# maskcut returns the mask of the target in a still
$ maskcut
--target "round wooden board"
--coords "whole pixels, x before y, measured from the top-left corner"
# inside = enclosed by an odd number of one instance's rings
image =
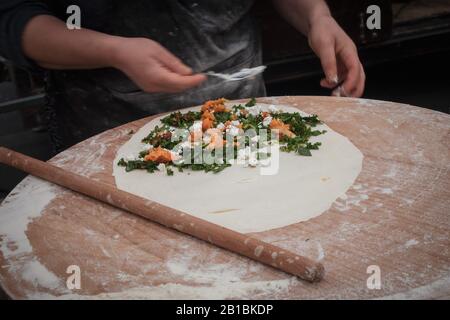
[[[326,124],[352,141],[364,154],[363,169],[353,187],[348,190],[345,198],[337,199],[329,210],[316,218],[282,228],[254,234],[258,238],[311,258],[321,260],[326,270],[325,279],[319,283],[310,284],[283,273],[106,205],[29,176],[17,186],[0,206],[1,267],[0,272],[1,285],[12,298],[250,298],[302,299],[321,298],[450,298],[450,116],[422,108],[388,102],[343,98],[315,97],[258,98],[258,102],[292,105],[308,113],[317,114]],[[117,150],[130,136],[130,130],[136,131],[151,118],[146,118],[97,135],[54,157],[50,162],[71,171],[114,185],[112,162]],[[66,269],[72,265],[79,266],[81,273],[81,289],[68,289],[66,283],[69,276]],[[367,281],[373,271],[380,268],[380,289],[368,288]]]

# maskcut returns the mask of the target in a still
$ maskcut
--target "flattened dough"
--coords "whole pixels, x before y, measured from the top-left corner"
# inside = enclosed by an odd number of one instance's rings
[[[141,140],[158,124],[160,118],[156,118],[144,126],[136,133],[118,150],[113,167],[113,173],[118,188],[176,209],[242,233],[259,232],[281,227],[307,220],[317,216],[326,211],[338,197],[343,196],[349,187],[354,183],[362,168],[363,155],[347,138],[337,133],[325,125],[318,125],[317,130],[327,130],[327,133],[311,139],[312,142],[320,141],[322,145],[319,150],[312,151],[312,158],[281,152],[279,170],[276,175],[260,175],[260,169],[234,165],[217,174],[186,170],[182,174],[176,170],[173,176],[167,176],[165,172],[159,172],[152,174],[139,170],[126,173],[124,168],[117,166],[118,160],[131,154],[137,154],[141,148]],[[296,108],[285,106],[276,106],[281,110],[289,112],[300,112]],[[262,109],[267,109],[269,105],[259,104]],[[191,108],[182,111],[197,110],[200,108]],[[308,114],[301,112],[303,116]]]

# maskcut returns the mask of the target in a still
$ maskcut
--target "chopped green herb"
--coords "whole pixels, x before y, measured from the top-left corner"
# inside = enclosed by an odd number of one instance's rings
[[[125,167],[125,171],[128,172],[139,169],[143,169],[148,171],[148,172],[152,173],[156,170],[158,170],[157,166],[159,165],[156,162],[139,160],[126,161],[122,158],[121,158],[118,163],[119,166],[123,166]]]
[[[305,156],[312,156],[312,155],[309,149],[305,147],[298,147],[296,152],[300,155]]]
[[[139,154],[139,158],[144,158],[148,153],[148,151],[141,151]]]
[[[314,130],[314,127],[321,123],[317,115],[302,117],[300,113],[296,112],[291,113],[287,112],[269,112],[271,117],[282,121],[294,135],[290,136],[284,135],[280,136],[280,150],[286,152],[292,152],[302,156],[312,156],[311,150],[318,150],[321,145],[320,142],[311,143],[309,138],[323,134],[326,130]],[[174,148],[185,139],[183,136],[178,137],[173,134],[174,128],[184,129],[188,129],[193,125],[195,121],[200,121],[202,116],[201,112],[191,111],[184,113],[178,111],[170,114],[162,119],[161,118],[162,126],[157,126],[141,141],[156,148],[159,147],[169,150],[175,151]],[[264,118],[262,114],[253,115],[248,112],[242,112],[247,108],[252,107],[256,105],[256,99],[252,98],[245,104],[239,104],[235,105],[231,108],[231,112],[214,112],[215,124],[224,123],[234,118],[239,121],[244,131],[252,129],[259,135],[261,129],[268,130],[267,135],[271,136],[270,124],[263,125]],[[200,171],[217,173],[232,165],[224,160],[223,164],[211,163],[213,164],[198,163],[200,159],[194,159],[202,155],[194,154],[193,152],[190,163],[174,164],[176,163],[167,163],[165,168],[167,175],[172,176],[174,172],[173,168],[177,168],[180,173],[185,169],[189,169],[193,171]],[[144,160],[149,151],[140,151],[138,160],[127,161],[123,159],[119,160],[118,165],[124,167],[127,172],[140,169],[152,172],[158,170],[158,163]],[[229,148],[233,148],[234,159],[237,159],[237,138],[229,139],[228,136],[227,141],[222,154],[226,155]],[[257,152],[257,160],[268,159],[272,155],[268,153]],[[250,145],[250,137],[246,136],[242,144]],[[207,147],[208,143],[202,142],[202,150]],[[214,156],[216,150],[213,150],[210,156]],[[130,134],[135,132],[130,131]]]
[[[141,141],[144,143],[148,143],[152,145],[154,147],[160,147],[171,150],[172,149],[183,140],[183,137],[178,137],[178,139],[172,139],[172,134],[169,130],[168,127],[164,126],[160,127],[156,126],[154,130],[146,137]]]
[[[255,98],[251,98],[245,105],[247,107],[252,107],[256,105],[256,100]]]
[[[172,113],[161,120],[162,123],[167,125],[170,126],[178,128],[184,128],[186,129],[193,125],[194,122],[200,120],[201,118],[201,112],[190,111],[184,114],[180,112],[176,112]]]
[[[217,123],[224,123],[230,120],[231,120],[231,113],[229,112],[215,112],[214,115],[215,119]]]
[[[232,111],[235,113],[237,113],[238,110],[242,110],[246,108],[245,107],[239,104],[240,105],[235,105],[232,107]]]

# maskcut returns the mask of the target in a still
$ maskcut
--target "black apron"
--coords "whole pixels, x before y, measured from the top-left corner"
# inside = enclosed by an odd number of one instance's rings
[[[131,1],[115,0],[108,2],[105,23],[91,27],[110,34],[133,37],[146,37],[157,41],[197,72],[213,71],[231,73],[244,68],[254,67],[262,64],[261,49],[259,33],[255,22],[249,13],[254,0],[153,0],[139,0]],[[105,130],[147,116],[176,109],[200,104],[205,101],[222,97],[232,99],[265,96],[265,87],[262,77],[236,82],[225,82],[211,77],[198,87],[177,94],[155,93],[149,94],[142,91],[120,71],[108,68],[103,69],[76,71],[52,72],[49,83],[50,104],[53,122],[51,130],[58,151]]]

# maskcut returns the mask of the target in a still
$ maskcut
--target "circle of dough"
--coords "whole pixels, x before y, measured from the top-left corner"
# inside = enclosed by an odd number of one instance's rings
[[[164,172],[148,173],[142,170],[127,172],[116,164],[120,159],[130,154],[137,154],[141,148],[141,141],[160,121],[161,117],[154,119],[140,129],[118,150],[113,167],[113,173],[117,187],[123,190],[179,210],[197,217],[242,233],[259,232],[282,227],[310,219],[327,211],[336,199],[345,195],[348,188],[354,183],[362,168],[363,154],[347,138],[339,134],[324,124],[317,126],[317,130],[327,130],[325,134],[310,138],[312,142],[320,141],[322,144],[319,150],[313,150],[311,157],[300,156],[293,153],[280,152],[279,172],[274,175],[261,175],[258,167],[254,168],[234,165],[217,174],[186,170],[181,173],[174,169],[174,176],[169,176]],[[281,110],[288,112],[300,112],[303,116],[307,115],[296,108],[285,106],[276,106]],[[269,107],[265,104],[258,104],[264,111]],[[199,110],[199,107],[186,109],[182,111]]]

